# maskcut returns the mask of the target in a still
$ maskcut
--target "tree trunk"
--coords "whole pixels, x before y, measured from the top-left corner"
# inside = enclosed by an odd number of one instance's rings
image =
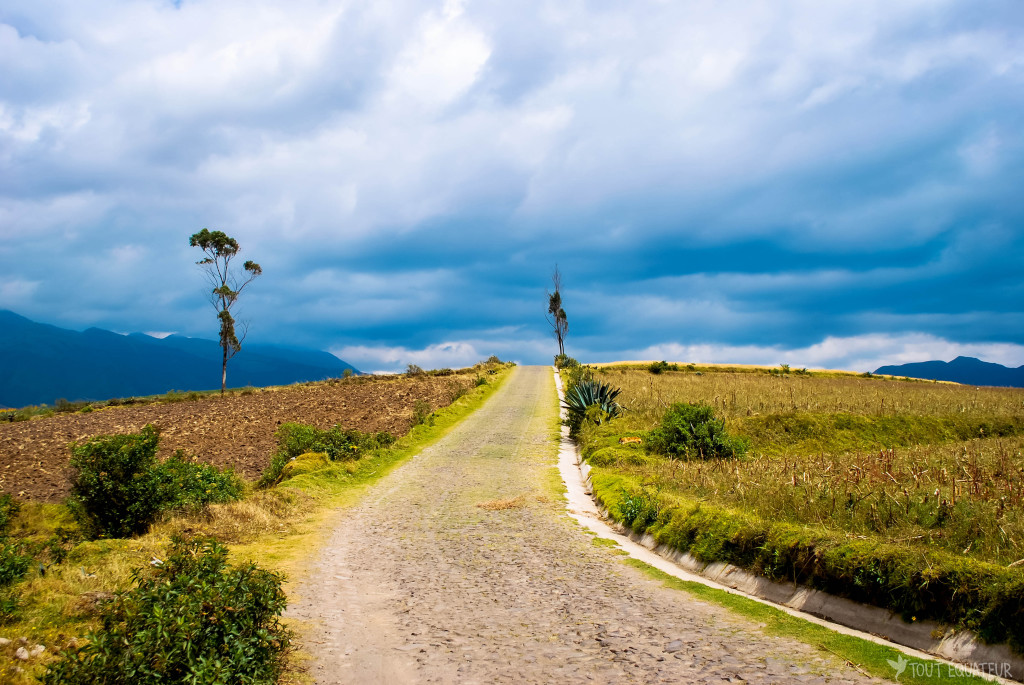
[[[222,382],[221,393],[222,397],[225,393],[226,385],[226,370],[228,358],[228,348],[226,343],[222,345],[223,358],[222,359]]]

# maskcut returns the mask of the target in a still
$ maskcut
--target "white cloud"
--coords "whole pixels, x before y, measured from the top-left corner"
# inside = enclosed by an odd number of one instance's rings
[[[1024,60],[1018,45],[1022,15],[1011,5],[992,6],[982,16],[952,0],[743,3],[572,3],[532,0],[506,7],[499,3],[319,0],[219,2],[7,0],[0,14],[0,270],[23,303],[44,300],[86,317],[105,309],[148,328],[188,330],[195,280],[182,279],[183,236],[206,225],[230,232],[266,267],[266,288],[245,301],[255,319],[281,321],[279,330],[319,327],[325,345],[329,320],[342,332],[352,321],[387,331],[381,344],[406,356],[418,353],[406,325],[457,347],[430,352],[440,360],[461,350],[490,351],[458,294],[475,291],[476,248],[500,280],[514,281],[533,264],[583,252],[590,273],[616,275],[620,262],[644,265],[656,243],[677,248],[758,238],[793,257],[789,264],[752,277],[722,272],[672,279],[694,266],[665,267],[612,297],[579,298],[593,329],[620,329],[627,313],[641,320],[643,340],[671,338],[690,314],[730,329],[814,313],[764,310],[765,293],[786,297],[819,289],[848,294],[870,279],[875,289],[987,262],[1017,245],[1015,191],[1004,179],[1024,158],[1016,125]],[[804,253],[869,254],[878,248],[917,250],[913,264],[870,271],[793,264]],[[139,286],[131,264],[144,264],[144,282],[158,284],[166,314],[123,295]],[[385,265],[325,264],[333,254],[359,259],[368,244],[396,250]],[[522,300],[481,302],[506,318],[483,325],[515,324]],[[455,259],[420,248],[435,235],[459,254]],[[600,276],[579,283],[580,292],[604,290]],[[123,268],[113,270],[102,251],[113,248]],[[403,239],[435,231],[400,254]],[[987,337],[1005,313],[994,306]]]
[[[397,57],[390,74],[385,99],[392,106],[404,107],[419,105],[431,110],[451,104],[475,83],[491,52],[486,37],[464,17],[462,7],[457,3],[447,1],[441,16],[430,13],[423,19],[416,38]]]
[[[40,281],[32,281],[16,278],[10,279],[0,280],[0,306],[7,308],[17,308],[25,305],[29,303],[33,295],[40,286]]]
[[[933,360],[949,361],[958,356],[970,356],[1012,367],[1024,365],[1024,346],[1010,343],[959,343],[927,334],[908,333],[899,335],[873,334],[844,337],[829,337],[816,344],[800,348],[777,346],[710,344],[689,345],[669,342],[616,353],[594,353],[580,359],[594,363],[622,360],[663,360],[688,363],[731,363],[775,366],[784,363],[794,367],[837,369],[861,372],[873,371],[881,366]]]
[[[442,342],[419,350],[397,347],[359,345],[345,346],[330,349],[331,353],[365,372],[393,372],[404,371],[407,366],[413,364],[425,369],[456,368],[470,366],[484,359],[471,343],[463,342]]]

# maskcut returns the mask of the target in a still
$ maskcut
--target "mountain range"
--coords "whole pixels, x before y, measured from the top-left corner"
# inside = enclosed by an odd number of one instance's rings
[[[11,311],[0,311],[0,407],[18,407],[35,404],[53,404],[57,398],[75,401],[160,394],[170,391],[212,390],[220,387],[221,349],[218,342],[175,335],[159,338],[140,333],[124,335],[96,328],[78,332],[32,321]],[[304,348],[246,343],[238,355],[229,361],[227,379],[230,387],[278,385],[342,376],[348,368],[358,373],[351,365],[327,352]]]
[[[879,367],[874,373],[923,379],[949,381],[970,385],[1014,387],[1024,387],[1024,366],[1014,368],[980,360],[972,357],[960,356],[949,362],[941,361],[931,361]]]

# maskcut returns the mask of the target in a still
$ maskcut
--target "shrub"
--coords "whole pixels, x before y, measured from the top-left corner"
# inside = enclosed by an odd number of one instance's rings
[[[354,429],[344,430],[337,424],[326,430],[299,423],[285,423],[275,432],[279,442],[279,451],[291,458],[305,453],[316,452],[324,453],[332,461],[358,458],[361,449],[377,446],[373,437]]]
[[[6,588],[22,578],[27,573],[32,562],[32,558],[24,554],[21,546],[8,538],[1,538],[0,543],[0,589]]]
[[[412,376],[421,376],[425,374],[424,370],[419,366],[415,364],[409,364],[406,371],[407,375]]]
[[[498,356],[494,355],[491,355],[486,361],[486,363],[491,364],[501,364],[503,363]]]
[[[428,422],[433,426],[433,409],[429,403],[421,399],[417,399],[414,403],[412,411],[413,412],[412,425],[417,426]]]
[[[13,519],[16,515],[20,507],[17,501],[9,494],[4,493],[0,495],[0,624],[5,623],[13,617],[19,605],[16,595],[9,591],[9,587],[25,576],[32,562],[31,556],[25,554],[23,546],[12,541],[6,537]]]
[[[386,431],[370,434],[351,429],[346,430],[337,425],[327,430],[304,424],[290,422],[282,425],[274,434],[278,439],[278,448],[272,456],[269,465],[257,483],[258,488],[269,488],[282,480],[285,465],[294,458],[306,453],[323,453],[330,461],[359,459],[367,450],[387,447],[395,442],[395,437]]]
[[[564,354],[555,355],[554,361],[554,365],[558,370],[569,368],[578,367],[579,363],[576,359]]]
[[[72,485],[69,507],[87,535],[94,537],[124,537],[144,532],[162,511],[186,506],[202,506],[209,503],[238,499],[242,493],[242,483],[232,471],[222,472],[211,466],[187,462],[180,451],[162,464],[155,458],[160,436],[158,430],[150,424],[137,434],[100,436],[81,443],[73,444],[70,465],[79,471]]]
[[[565,368],[559,371],[564,383],[566,394],[576,385],[583,382],[594,380],[594,374],[593,369],[588,366],[578,365]]]
[[[474,382],[474,387],[479,387],[487,384],[488,382],[486,378],[482,376],[477,376]]]
[[[54,404],[54,410],[59,413],[72,413],[78,411],[90,403],[82,401],[71,402],[63,398],[58,398]]]
[[[230,468],[223,471],[211,465],[192,462],[187,460],[183,451],[177,450],[174,455],[155,467],[160,490],[164,493],[164,508],[199,508],[211,503],[239,500],[244,495],[244,483]]]
[[[157,429],[149,424],[138,434],[102,436],[72,445],[71,467],[79,471],[73,484],[69,505],[73,514],[89,536],[126,537],[146,530],[163,506],[163,493],[154,469],[159,436]]]
[[[286,605],[281,575],[262,569],[251,563],[232,567],[227,566],[227,548],[213,539],[173,539],[167,560],[154,568],[138,570],[133,574],[136,587],[117,596],[102,607],[102,628],[89,633],[85,647],[64,650],[43,676],[43,683],[136,683],[142,685],[162,683],[274,683],[281,670],[281,656],[290,645],[290,635],[278,619]]]
[[[20,510],[20,503],[7,493],[0,493],[0,536],[4,536],[9,532],[10,526],[16,516]]]
[[[647,443],[650,450],[674,458],[709,458],[743,456],[747,446],[744,440],[729,435],[725,428],[724,420],[715,418],[713,408],[705,404],[676,403],[671,405],[664,415],[660,426],[649,432]]]
[[[665,361],[657,361],[651,363],[648,367],[649,372],[656,375],[663,373],[665,371],[678,371],[679,367],[678,364],[670,364]]]

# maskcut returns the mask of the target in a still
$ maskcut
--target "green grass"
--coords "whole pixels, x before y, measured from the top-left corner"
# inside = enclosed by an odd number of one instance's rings
[[[696,582],[679,579],[636,559],[630,558],[621,560],[673,589],[684,591],[702,600],[716,604],[761,624],[766,633],[799,640],[834,656],[865,674],[890,680],[894,678],[895,670],[888,662],[904,657],[897,649],[852,636],[839,633],[827,628],[793,616],[775,607]],[[949,682],[949,666],[932,661],[938,668],[938,677],[934,669],[930,677],[925,668],[914,669],[912,657],[911,664],[899,678],[899,682],[915,685],[932,685]],[[983,678],[957,671],[956,682],[977,685],[992,682]],[[915,675],[915,669],[922,674]]]

